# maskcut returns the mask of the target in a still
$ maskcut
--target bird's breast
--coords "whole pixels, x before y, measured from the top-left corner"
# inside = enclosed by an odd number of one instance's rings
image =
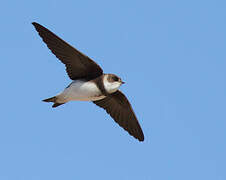
[[[104,98],[106,96],[103,96],[101,92],[97,86],[95,82],[89,81],[85,81],[78,80],[74,81],[63,91],[61,95],[65,97],[68,101],[74,100],[85,101],[94,101],[99,100]]]

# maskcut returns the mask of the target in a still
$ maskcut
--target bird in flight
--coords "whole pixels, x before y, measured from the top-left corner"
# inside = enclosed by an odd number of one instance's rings
[[[124,83],[121,78],[113,74],[105,74],[100,66],[87,56],[82,53],[57,36],[49,30],[41,25],[35,22],[32,23],[42,39],[55,56],[66,66],[66,70],[68,75],[72,81],[72,83],[56,96],[43,100],[45,102],[52,102],[54,108],[70,101],[91,101],[98,106],[106,110],[107,113],[123,128],[132,136],[140,141],[144,141],[144,136],[141,127],[131,106],[128,100],[124,94],[118,88]]]

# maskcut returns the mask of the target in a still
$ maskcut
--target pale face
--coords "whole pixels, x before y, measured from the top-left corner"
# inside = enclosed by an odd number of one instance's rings
[[[117,76],[113,74],[109,74],[105,76],[104,79],[104,86],[106,90],[108,93],[112,93],[116,92],[119,88],[124,82],[122,82],[121,78],[120,78]]]

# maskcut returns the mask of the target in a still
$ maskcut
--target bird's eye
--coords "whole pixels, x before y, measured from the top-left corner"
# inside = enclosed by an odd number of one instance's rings
[[[114,81],[118,81],[120,79],[118,77],[114,76],[113,79]]]

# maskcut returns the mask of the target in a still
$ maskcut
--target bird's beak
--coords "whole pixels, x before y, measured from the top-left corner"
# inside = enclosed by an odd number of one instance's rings
[[[126,83],[122,81],[121,83],[124,84]]]

